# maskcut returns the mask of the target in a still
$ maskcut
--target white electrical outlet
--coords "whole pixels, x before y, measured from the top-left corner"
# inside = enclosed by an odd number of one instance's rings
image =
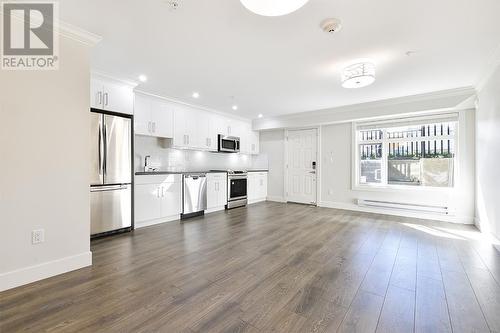
[[[32,244],[38,244],[44,242],[44,229],[38,229],[32,231]]]

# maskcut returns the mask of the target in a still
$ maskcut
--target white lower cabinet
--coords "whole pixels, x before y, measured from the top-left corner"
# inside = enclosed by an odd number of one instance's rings
[[[154,175],[136,176],[134,192],[135,202],[134,210],[135,214],[135,227],[137,228],[179,219],[182,207],[182,175],[178,174],[170,175]]]
[[[265,201],[267,197],[267,184],[268,172],[248,172],[247,192],[248,198],[249,203],[253,203],[263,201]]]
[[[211,212],[224,209],[227,202],[227,177],[226,173],[207,173],[207,211]]]

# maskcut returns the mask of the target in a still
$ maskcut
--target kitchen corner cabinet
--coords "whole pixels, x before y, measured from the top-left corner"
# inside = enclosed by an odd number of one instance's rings
[[[133,93],[134,86],[110,79],[98,76],[94,76],[91,78],[90,97],[91,101],[90,104],[92,108],[115,112],[125,114],[133,114],[134,106],[134,91]]]
[[[173,120],[174,114],[173,107],[171,104],[154,97],[138,93],[136,92],[134,102],[134,128],[135,134],[147,136],[151,136],[165,138],[172,138],[174,134],[173,127]]]
[[[263,201],[265,201],[267,197],[267,193],[268,173],[266,172],[248,172],[247,192],[248,198],[249,203],[253,203]]]
[[[208,173],[207,176],[207,210],[212,211],[223,210],[227,202],[227,173]]]
[[[136,227],[146,226],[179,219],[182,207],[182,175],[154,175],[136,176],[135,181],[134,195],[135,203],[134,209],[135,215],[135,223]]]

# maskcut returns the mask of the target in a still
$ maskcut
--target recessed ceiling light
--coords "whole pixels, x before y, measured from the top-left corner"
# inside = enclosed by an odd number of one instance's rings
[[[370,62],[362,62],[360,63],[356,63],[347,67],[343,70],[342,77],[342,86],[345,88],[360,88],[365,87],[372,84],[375,80],[375,65]]]
[[[305,5],[309,0],[240,0],[244,7],[245,7],[252,12],[264,16],[280,16],[288,14],[293,12],[299,9]]]
[[[138,79],[140,80],[138,81],[145,82],[147,81],[147,76],[145,75],[139,75]]]
[[[262,118],[263,116],[263,114],[259,114],[258,117],[258,118]]]
[[[238,110],[238,106],[237,105],[233,105],[232,108],[234,110]]]
[[[197,92],[193,92],[192,97],[196,99],[200,97],[200,94]]]

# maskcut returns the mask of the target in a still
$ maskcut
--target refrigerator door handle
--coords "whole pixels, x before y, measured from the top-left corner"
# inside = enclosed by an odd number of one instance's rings
[[[103,175],[104,171],[104,162],[103,158],[104,150],[104,144],[103,135],[102,122],[99,127],[98,147],[98,154],[99,174],[102,175]]]
[[[105,176],[107,172],[107,125],[105,121],[103,121],[103,127],[102,125],[103,131],[103,174]],[[104,183],[106,183],[106,180],[104,180]]]
[[[129,185],[109,185],[111,186],[106,186],[92,187],[90,191],[93,192],[102,192],[111,191],[124,190],[129,188]]]

